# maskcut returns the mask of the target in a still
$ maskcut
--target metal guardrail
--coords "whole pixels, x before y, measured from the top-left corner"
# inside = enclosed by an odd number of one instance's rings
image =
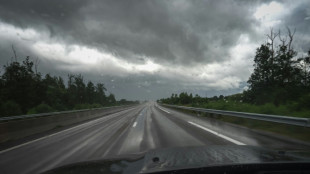
[[[265,121],[278,123],[282,123],[286,124],[299,126],[310,127],[310,118],[304,118],[294,117],[275,115],[260,114],[252,113],[241,112],[229,111],[219,110],[190,107],[181,106],[165,104],[160,104],[160,105],[177,108],[195,111],[209,113],[224,115],[238,117],[250,119],[260,120]]]
[[[115,108],[125,106],[130,106],[128,105],[124,105],[120,106],[117,106],[105,107],[89,109],[75,110],[66,111],[54,112],[46,113],[34,114],[26,115],[12,116],[4,117],[0,117],[0,122],[4,122],[13,120],[22,119],[34,118],[46,116],[50,116],[55,115],[64,114],[78,112],[88,111],[95,110],[104,109]]]

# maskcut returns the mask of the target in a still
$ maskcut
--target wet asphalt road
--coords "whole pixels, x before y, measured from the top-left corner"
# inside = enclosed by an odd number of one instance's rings
[[[229,125],[214,125],[209,121],[203,118],[191,116],[172,109],[162,107],[153,102],[149,102],[126,110],[96,119],[56,133],[52,134],[10,150],[5,150],[0,152],[0,174],[39,173],[63,165],[78,162],[105,158],[117,155],[130,154],[141,152],[147,152],[149,149],[182,146],[225,145],[253,145],[258,146],[291,148],[296,145],[279,140],[243,130],[239,131],[235,128],[229,128]],[[220,131],[225,127],[226,132]]]

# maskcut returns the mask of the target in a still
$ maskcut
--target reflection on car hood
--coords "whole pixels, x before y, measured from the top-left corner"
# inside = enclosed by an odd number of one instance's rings
[[[144,154],[138,154],[128,155],[117,158],[113,158],[94,161],[82,162],[61,167],[46,172],[43,174],[66,173],[126,173],[145,173],[165,171],[181,169],[198,168],[202,167],[221,166],[239,164],[254,164],[261,163],[284,162],[301,162],[310,161],[310,152],[277,151],[251,146],[239,146],[214,146],[192,147],[179,147],[151,150]]]

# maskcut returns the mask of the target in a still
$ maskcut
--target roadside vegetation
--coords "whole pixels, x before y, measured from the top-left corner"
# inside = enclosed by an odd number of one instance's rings
[[[276,33],[271,30],[270,34],[267,35],[267,42],[256,49],[256,54],[254,58],[254,70],[248,81],[248,89],[239,94],[237,94],[226,96],[221,95],[208,98],[201,97],[197,95],[194,96],[185,92],[179,94],[172,94],[171,97],[159,100],[159,102],[163,103],[215,109],[266,114],[283,115],[301,117],[306,117],[310,118],[310,51],[309,49],[308,54],[297,57],[298,53],[294,49],[292,44],[295,31],[293,32],[289,29],[287,29],[287,36],[283,36],[280,31]]]
[[[167,104],[181,105],[186,106],[222,110],[243,112],[258,113],[262,114],[281,115],[300,117],[305,117],[310,118],[310,108],[306,106],[310,96],[305,96],[300,98],[293,101],[288,101],[284,104],[275,105],[275,104],[271,102],[267,102],[261,105],[249,103],[242,101],[243,97],[243,94],[236,94],[228,96],[222,96],[224,95],[216,96],[210,98],[206,98],[195,95],[193,98],[192,95],[185,92],[183,92],[178,95],[173,93],[171,97],[159,100],[159,102]]]
[[[22,62],[18,62],[15,55],[15,59],[3,66],[3,72],[1,72],[0,81],[0,116],[7,116],[27,114],[32,114],[49,112],[71,110],[75,110],[95,108],[118,105],[133,104],[140,103],[137,101],[128,101],[124,99],[117,101],[115,98],[114,94],[107,94],[104,84],[100,83],[95,84],[90,81],[86,83],[82,75],[78,74],[70,74],[69,73],[66,86],[63,77],[53,76],[49,74],[43,75],[37,71],[38,65],[28,57]]]

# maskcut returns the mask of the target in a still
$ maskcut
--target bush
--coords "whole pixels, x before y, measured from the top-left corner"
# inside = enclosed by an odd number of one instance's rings
[[[101,108],[103,106],[101,104],[95,103],[93,104],[91,104],[91,108]]]
[[[76,110],[89,109],[91,108],[91,105],[89,104],[76,104],[73,109]]]
[[[46,104],[41,104],[37,106],[33,108],[32,108],[29,110],[28,110],[27,114],[32,114],[45,113],[54,112],[55,110],[53,108]]]
[[[310,93],[309,93],[305,95],[301,97],[300,96],[299,103],[299,108],[303,108],[308,109],[310,108]]]
[[[56,104],[51,107],[58,111],[65,111],[69,109],[67,108],[66,107],[66,106],[62,104]]]
[[[259,108],[261,109],[260,113],[265,114],[275,114],[275,110],[276,108],[274,104],[270,103],[267,103],[263,105]]]
[[[20,106],[20,105],[13,101],[8,101],[4,103],[3,103],[1,107],[0,108],[0,116],[8,116],[21,115],[22,113]]]

